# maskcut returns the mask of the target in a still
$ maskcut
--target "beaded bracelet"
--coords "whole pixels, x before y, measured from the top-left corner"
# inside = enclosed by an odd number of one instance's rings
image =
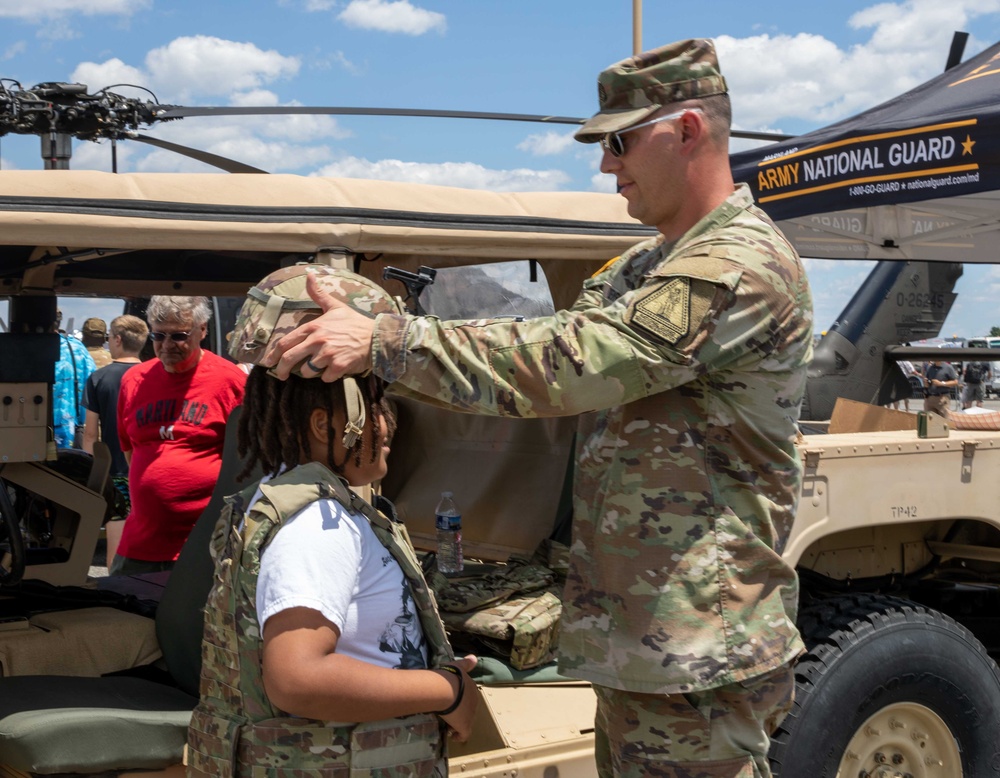
[[[454,702],[445,709],[433,713],[439,716],[444,716],[453,713],[460,705],[464,696],[465,687],[464,676],[460,669],[452,665],[444,665],[434,669],[441,670],[455,674],[458,678],[458,690]]]

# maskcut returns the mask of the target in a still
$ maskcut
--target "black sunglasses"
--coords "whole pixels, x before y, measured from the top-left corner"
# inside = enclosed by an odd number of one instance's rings
[[[682,117],[686,112],[701,112],[700,108],[688,108],[679,111],[628,127],[624,129],[606,133],[600,140],[601,147],[616,158],[624,155],[626,151],[624,142],[620,136],[626,133],[657,123]]]
[[[186,341],[190,338],[191,332],[178,332],[168,333],[151,331],[148,336],[153,342],[160,343],[164,341],[168,338],[173,341],[179,343]]]

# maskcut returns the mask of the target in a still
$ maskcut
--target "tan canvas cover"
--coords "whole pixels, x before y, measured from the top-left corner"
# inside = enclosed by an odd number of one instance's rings
[[[165,248],[174,249],[210,247],[217,250],[314,251],[321,247],[344,246],[355,252],[403,252],[412,254],[512,258],[602,259],[616,254],[649,232],[626,214],[625,201],[617,195],[594,193],[500,193],[407,183],[283,175],[217,174],[115,174],[87,171],[0,171],[0,244],[13,245],[98,246],[111,249]]]

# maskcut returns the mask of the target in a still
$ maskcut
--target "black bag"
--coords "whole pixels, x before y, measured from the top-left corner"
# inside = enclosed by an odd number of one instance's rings
[[[966,383],[971,384],[978,384],[982,383],[986,370],[982,362],[971,362],[966,366],[964,376]]]

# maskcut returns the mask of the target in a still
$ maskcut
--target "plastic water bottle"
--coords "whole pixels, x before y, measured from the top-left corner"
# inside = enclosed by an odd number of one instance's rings
[[[463,557],[461,533],[461,515],[454,501],[452,492],[444,491],[436,509],[437,552],[436,556],[437,568],[441,573],[458,573],[463,571]]]

